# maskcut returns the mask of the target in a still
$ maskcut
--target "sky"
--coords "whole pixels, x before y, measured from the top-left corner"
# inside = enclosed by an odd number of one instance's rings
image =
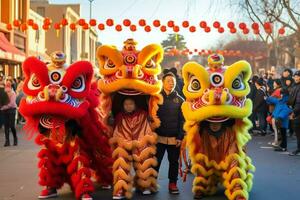
[[[202,30],[191,33],[187,30],[180,29],[180,33],[184,36],[187,43],[187,47],[191,49],[209,49],[221,42],[226,42],[237,36],[234,34],[228,33],[228,29],[226,28],[225,29],[227,33],[220,34],[212,26],[213,21],[219,21],[224,28],[228,21],[240,22],[245,21],[243,13],[230,3],[230,0],[94,0],[92,4],[92,18],[96,18],[98,22],[104,22],[108,18],[114,19],[115,23],[122,24],[123,19],[129,18],[136,25],[139,19],[144,19],[152,24],[152,20],[159,19],[161,23],[165,23],[169,20],[173,20],[181,25],[182,21],[188,20],[199,28],[199,22],[203,20],[207,21],[210,25],[212,29],[211,33],[206,33]],[[141,27],[137,26],[138,30],[134,33],[124,26],[122,32],[118,32],[112,27],[108,27],[103,31],[98,31],[98,40],[104,44],[112,44],[118,47],[122,47],[124,41],[128,38],[133,38],[138,41],[138,47],[142,48],[144,46],[150,43],[161,43],[162,40],[167,38],[168,33],[173,33],[172,29],[164,33],[163,33],[158,30],[153,30],[149,33],[146,33]],[[81,14],[82,18],[89,19],[89,0],[51,0],[48,2],[58,4],[77,3],[81,4]]]

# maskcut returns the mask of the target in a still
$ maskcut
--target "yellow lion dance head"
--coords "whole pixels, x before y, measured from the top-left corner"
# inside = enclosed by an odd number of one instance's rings
[[[118,50],[115,46],[106,45],[100,46],[97,50],[97,57],[99,64],[100,73],[102,77],[98,83],[98,87],[102,94],[102,105],[100,109],[103,115],[110,110],[114,111],[118,109],[120,102],[119,100],[126,96],[130,96],[136,98],[137,102],[143,104],[142,106],[147,110],[154,121],[152,125],[156,128],[159,124],[159,120],[156,116],[156,112],[158,108],[158,103],[161,102],[160,92],[162,87],[162,82],[158,80],[158,76],[161,72],[161,68],[160,63],[163,58],[163,50],[161,46],[156,44],[151,44],[145,47],[140,51],[136,49],[137,42],[132,39],[128,39],[124,42],[124,46],[122,50]]]

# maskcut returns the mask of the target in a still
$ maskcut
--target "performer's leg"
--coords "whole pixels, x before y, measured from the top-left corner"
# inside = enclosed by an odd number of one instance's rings
[[[78,149],[75,153],[73,159],[67,167],[67,171],[71,179],[71,187],[75,193],[75,194],[76,199],[92,199],[90,195],[94,191],[94,187],[91,178],[90,161],[88,157],[85,153],[80,151],[80,149]]]
[[[113,193],[113,199],[122,199],[126,198],[131,199],[132,195],[132,185],[133,179],[130,173],[133,159],[132,157],[132,153],[133,141],[125,138],[122,134],[117,134],[109,140],[113,149],[112,156],[114,160],[113,167],[112,166],[113,176],[113,186],[114,184]]]
[[[224,183],[223,183],[226,189],[225,194],[229,200],[247,200],[249,195],[248,194],[252,186],[252,176],[253,175],[248,172],[250,168],[251,163],[250,159],[246,157],[245,161],[241,159],[240,160],[236,160],[236,159],[232,160],[227,170],[223,174]]]
[[[198,160],[197,159],[196,163],[194,162],[191,170],[195,176],[193,183],[193,187],[194,199],[200,199],[207,195],[211,195],[215,193],[217,189],[217,179],[213,169],[206,166],[204,161]]]
[[[146,146],[141,147],[137,147],[133,152],[134,163],[134,167],[136,171],[135,181],[136,185],[137,188],[145,194],[149,194],[152,192],[156,192],[157,190],[157,172],[155,169],[156,164],[157,166],[157,161],[155,157],[156,151],[156,147],[154,141],[153,143],[149,142]]]
[[[39,153],[38,156],[40,160],[38,165],[40,169],[39,178],[39,183],[40,185],[45,187],[45,188],[41,193],[39,197],[43,199],[57,196],[57,192],[56,190],[62,187],[65,181],[65,174],[66,172],[63,166],[59,165],[60,164],[55,161],[58,160],[57,155],[54,155],[49,149],[45,148],[42,148]]]

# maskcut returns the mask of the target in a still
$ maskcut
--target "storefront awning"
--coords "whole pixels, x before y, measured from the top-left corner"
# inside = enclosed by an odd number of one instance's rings
[[[0,32],[0,59],[6,59],[17,62],[23,62],[25,59],[25,54],[14,46],[14,45],[9,42],[5,36],[4,33]]]

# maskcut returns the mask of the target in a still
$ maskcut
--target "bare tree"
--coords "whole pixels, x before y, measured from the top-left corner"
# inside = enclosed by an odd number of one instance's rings
[[[265,22],[271,22],[273,25],[273,32],[270,34],[265,34],[264,32],[260,32],[259,35],[260,39],[268,44],[268,57],[271,59],[268,59],[268,67],[270,67],[270,62],[273,57],[273,62],[277,67],[279,59],[278,58],[280,53],[287,53],[290,57],[294,58],[296,55],[296,50],[300,48],[300,4],[299,0],[233,0],[231,1],[237,3],[239,7],[246,11],[248,16],[251,21],[256,22],[263,26]],[[295,38],[295,42],[293,48],[282,48],[283,39],[279,37],[278,29],[284,26],[287,30],[287,33],[293,36],[290,38]],[[273,52],[273,56],[271,56],[272,51]]]

